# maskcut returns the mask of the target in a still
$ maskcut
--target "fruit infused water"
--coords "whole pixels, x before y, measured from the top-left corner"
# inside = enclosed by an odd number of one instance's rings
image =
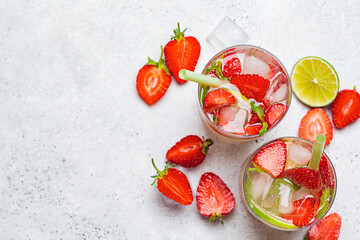
[[[331,206],[335,196],[336,188],[336,178],[334,168],[325,153],[322,153],[318,169],[313,169],[308,166],[312,155],[313,143],[300,138],[288,137],[274,140],[262,146],[251,156],[244,169],[242,180],[242,193],[248,209],[253,215],[261,221],[275,228],[285,230],[294,230],[309,226],[320,220],[326,213]]]
[[[199,84],[199,98],[201,109],[200,114],[207,125],[222,135],[233,138],[246,139],[251,139],[262,135],[270,129],[276,126],[279,121],[283,118],[289,107],[291,95],[291,88],[288,75],[285,69],[277,59],[270,53],[263,49],[254,46],[246,45],[228,48],[214,56],[205,67],[202,73],[219,79],[221,83],[219,87],[210,87],[205,85]]]

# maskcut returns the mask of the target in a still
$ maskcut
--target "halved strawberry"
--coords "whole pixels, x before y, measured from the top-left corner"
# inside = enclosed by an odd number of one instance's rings
[[[302,119],[300,123],[299,132],[299,137],[302,138],[306,139],[312,142],[315,142],[315,139],[318,134],[324,134],[326,138],[325,146],[329,144],[331,141],[333,137],[333,128],[330,120],[328,116],[325,111],[321,108],[312,108],[314,109],[310,109],[307,113]]]
[[[234,54],[227,57],[224,57],[223,61],[223,65],[222,72],[223,76],[229,78],[235,75],[239,75],[241,72],[241,63],[238,57],[236,57],[236,54]]]
[[[189,168],[197,166],[203,162],[208,152],[209,148],[213,143],[213,139],[202,139],[195,135],[189,135],[184,137],[171,148],[167,151],[166,158],[169,162],[179,165],[183,167]]]
[[[320,160],[319,166],[319,170],[323,184],[328,187],[328,188],[333,189],[335,184],[335,175],[330,165],[330,163],[329,161],[324,154],[323,154]]]
[[[249,99],[252,98],[259,102],[262,101],[269,87],[270,83],[270,81],[258,75],[249,74],[245,74],[243,75],[235,75],[232,77],[230,82],[236,86],[243,95]]]
[[[313,169],[307,168],[292,168],[284,171],[284,176],[288,178],[297,184],[308,189],[317,189],[320,187],[321,183],[320,175],[319,171]]]
[[[360,118],[360,94],[357,92],[355,87],[353,88],[355,89],[351,90],[346,89],[339,92],[331,107],[333,118],[333,122],[336,128],[342,128],[353,122],[359,118]]]
[[[332,213],[326,217],[321,220],[309,229],[308,236],[310,240],[334,240],[338,239],[340,233],[341,223],[341,217],[336,213]]]
[[[157,181],[157,187],[160,192],[167,197],[181,204],[186,205],[190,205],[193,201],[193,197],[191,188],[188,180],[185,174],[177,169],[171,167],[167,161],[165,169],[161,171],[156,167],[154,163],[154,159],[152,159],[152,163],[158,174],[151,177],[156,178],[152,185]]]
[[[294,212],[293,212],[289,214],[282,214],[281,217],[289,220],[292,220],[293,224],[297,226],[306,226],[311,220],[315,216],[314,205],[313,201],[309,198],[305,198],[305,199],[298,200],[294,202]]]
[[[186,69],[192,71],[195,69],[200,53],[201,47],[199,41],[195,37],[189,36],[185,37],[183,33],[187,30],[181,31],[180,29],[180,25],[178,22],[178,28],[174,30],[174,36],[172,36],[172,40],[168,42],[165,46],[165,57],[166,63],[170,71],[175,78],[178,83],[183,83],[187,81],[179,78],[178,74],[181,69]]]
[[[196,197],[197,207],[201,215],[208,217],[210,217],[209,221],[211,222],[216,220],[218,217],[220,220],[222,224],[223,222],[222,217],[228,215],[233,209],[235,205],[235,200],[234,196],[230,190],[220,177],[215,174],[211,172],[207,172],[202,175],[197,190]]]
[[[142,67],[139,71],[137,76],[136,87],[138,92],[140,96],[147,104],[151,105],[159,100],[166,92],[171,82],[171,77],[169,71],[164,64],[164,60],[162,59],[163,53],[163,48],[161,45],[161,53],[159,62],[156,62],[148,57],[148,63]]]
[[[262,125],[248,125],[245,130],[247,131],[245,132],[249,135],[259,135],[259,131],[262,129]]]
[[[253,160],[254,163],[267,172],[275,178],[277,178],[281,176],[284,170],[286,160],[287,150],[287,146],[285,142],[281,140],[277,140],[270,143],[259,150],[254,157]]]
[[[268,123],[269,127],[270,127],[277,122],[280,117],[284,114],[287,108],[287,106],[283,104],[280,103],[276,104],[275,104],[270,107],[265,114],[264,120]]]
[[[205,111],[211,114],[217,114],[220,108],[226,106],[228,106],[236,102],[236,100],[234,96],[228,91],[224,89],[221,88],[208,92],[204,99],[203,106],[204,111]]]

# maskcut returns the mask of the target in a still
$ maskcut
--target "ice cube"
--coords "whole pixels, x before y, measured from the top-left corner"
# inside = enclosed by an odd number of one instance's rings
[[[222,126],[222,129],[228,132],[235,132],[235,129],[240,128],[238,127],[243,128],[248,118],[248,111],[241,109],[237,111],[235,116],[233,120],[228,121],[228,123]]]
[[[294,194],[294,201],[300,200],[303,199],[310,197],[313,198],[313,195],[311,194],[311,190],[307,189],[303,187],[301,188],[297,191]]]
[[[270,69],[269,65],[263,61],[253,56],[247,56],[244,58],[242,74],[257,74],[267,79]]]
[[[233,121],[234,120],[236,115],[240,108],[236,105],[230,105],[232,106],[228,106],[222,107],[219,111],[219,122],[221,126],[228,124],[229,121]]]
[[[302,146],[298,144],[294,143],[293,143],[288,146],[288,153],[287,158],[291,159],[292,161],[296,162],[297,165],[303,166],[307,165],[311,158],[312,154],[312,153],[309,149]]]
[[[284,78],[283,74],[279,74],[275,79],[270,85],[269,89],[266,94],[264,98],[264,101],[268,102],[269,106],[270,105],[274,103],[280,102],[286,99],[288,95],[288,91],[285,76]]]
[[[264,199],[268,192],[272,182],[272,178],[269,174],[265,173],[260,173],[252,178],[251,193],[253,199]]]
[[[282,214],[285,214],[292,213],[294,209],[293,202],[294,202],[294,198],[292,190],[289,186],[285,184],[281,184],[280,189],[280,191],[279,195],[280,195],[278,208],[278,212]]]

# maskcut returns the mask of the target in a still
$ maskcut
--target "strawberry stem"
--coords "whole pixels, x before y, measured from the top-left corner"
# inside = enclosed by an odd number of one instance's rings
[[[223,224],[222,215],[221,213],[213,213],[208,221],[209,222],[214,222],[218,219],[220,220],[221,224]]]
[[[172,37],[170,38],[178,41],[181,41],[184,37],[184,33],[187,29],[187,28],[183,31],[180,30],[180,24],[178,21],[177,25],[177,29],[174,29],[174,36],[170,36]]]
[[[148,63],[146,64],[153,65],[157,68],[159,68],[165,71],[166,73],[166,74],[170,75],[170,73],[168,69],[165,65],[165,59],[164,61],[163,56],[164,50],[162,44],[161,47],[161,53],[160,57],[159,62],[156,62],[149,57],[148,58]]]
[[[204,154],[208,154],[209,147],[214,143],[212,139],[209,139],[211,138],[205,140],[204,136],[203,138],[203,144],[202,153]]]

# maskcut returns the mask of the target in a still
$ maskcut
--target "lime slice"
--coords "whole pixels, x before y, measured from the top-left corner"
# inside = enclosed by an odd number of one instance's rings
[[[253,201],[251,201],[251,203],[249,205],[250,207],[253,211],[255,213],[261,218],[265,220],[273,225],[287,229],[298,229],[298,227],[296,225],[289,223],[284,222],[280,217],[275,216],[271,213],[267,211],[262,209],[260,211],[260,207]]]
[[[308,56],[301,59],[296,63],[292,70],[291,74],[291,78],[292,88],[294,93],[299,100],[305,104],[312,107],[322,107],[330,104],[336,98],[339,88],[339,79],[337,74],[335,70],[328,62],[321,58],[312,56]]]

